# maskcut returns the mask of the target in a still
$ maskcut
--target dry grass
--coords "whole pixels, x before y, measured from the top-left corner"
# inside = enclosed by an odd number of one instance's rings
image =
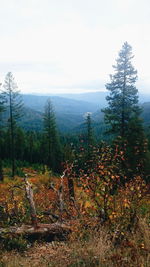
[[[90,236],[88,240],[77,240],[65,242],[56,242],[48,243],[37,245],[36,244],[25,253],[21,255],[21,254],[13,252],[11,253],[6,252],[1,255],[1,262],[0,266],[15,267],[23,266],[27,267],[36,266],[42,267],[51,266],[51,267],[58,266],[64,267],[71,266],[69,267],[86,266],[99,266],[99,263],[105,261],[105,259],[108,255],[111,250],[111,242],[109,241],[107,233],[103,231],[99,231],[98,233],[94,233]]]
[[[16,252],[6,252],[1,254],[0,261],[0,267],[19,267],[21,266],[28,267],[34,266],[43,267],[100,267],[149,267],[150,265],[150,231],[148,225],[144,219],[140,219],[137,228],[135,232],[126,236],[120,245],[116,246],[110,240],[110,236],[104,228],[99,231],[91,231],[89,235],[84,239],[80,238],[76,239],[65,242],[59,242],[57,241],[49,243],[34,244],[34,246],[29,249],[24,254],[20,254]]]
[[[77,240],[71,244],[71,255],[72,263],[68,266],[76,266],[74,267],[81,266],[98,266],[105,262],[108,257],[108,255],[110,255],[112,248],[112,244],[110,240],[109,236],[105,230],[106,229],[101,229],[103,230],[96,231],[92,231],[88,237],[87,236],[87,240]]]
[[[90,230],[86,236],[82,236],[83,230],[80,231],[78,238],[71,238],[70,241],[64,242],[59,242],[57,241],[49,243],[34,244],[29,250],[22,254],[15,252],[3,252],[0,257],[0,267],[21,267],[19,266],[30,267],[34,266],[43,267],[102,267],[150,267],[150,230],[147,223],[145,219],[139,219],[138,225],[134,233],[128,234],[126,236],[118,246],[114,245],[113,241],[110,241],[110,236],[104,228],[98,231],[94,231]]]

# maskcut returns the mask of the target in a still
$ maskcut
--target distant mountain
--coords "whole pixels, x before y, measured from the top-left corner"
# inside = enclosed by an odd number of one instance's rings
[[[26,107],[26,105],[23,109],[23,116],[20,118],[19,123],[22,128],[27,131],[41,131],[43,127],[43,123],[42,121],[43,117],[43,113],[35,110],[29,107]]]
[[[56,116],[56,120],[59,130],[63,132],[68,132],[72,129],[81,124],[84,120],[84,114],[87,112],[96,112],[99,106],[96,104],[84,101],[80,101],[72,99],[68,99],[63,97],[58,96],[49,96],[29,95],[22,95],[24,104],[24,115],[20,122],[21,125],[24,129],[29,130],[33,129],[38,131],[42,129],[43,126],[42,121],[42,115],[44,111],[44,107],[47,100],[50,97],[51,100],[54,107],[54,109]]]
[[[88,105],[89,107],[89,111],[94,112],[96,109],[105,107],[107,105],[106,96],[108,95],[108,91],[101,91],[97,92],[84,93],[76,94],[66,94],[46,95],[25,94],[23,94],[23,98],[25,105],[39,111],[43,111],[46,100],[50,97],[52,101],[56,111],[61,112],[62,110],[68,112],[72,108],[73,111],[81,112],[82,113],[84,108],[86,113]],[[145,102],[149,102],[150,100],[150,94],[139,93],[139,101],[141,104]]]
[[[96,102],[96,97],[98,102],[100,98],[98,98],[102,92],[97,93],[88,93],[84,99],[88,99],[90,95],[92,103],[86,101],[80,100],[70,99],[72,98],[66,98],[58,96],[51,96],[50,98],[53,104],[55,112],[56,117],[56,121],[59,131],[69,133],[77,133],[84,131],[85,127],[84,120],[85,122],[84,116],[86,112],[91,112],[92,114],[93,125],[96,132],[99,134],[103,131],[104,127],[105,127],[103,117],[104,119],[104,115],[101,111],[102,105],[98,105]],[[23,114],[24,114],[20,121],[20,125],[26,130],[30,130],[41,131],[43,128],[43,113],[45,104],[49,96],[29,95],[23,95],[24,107]],[[142,106],[143,110],[142,115],[143,120],[146,127],[150,126],[150,99],[149,102],[143,103]],[[6,121],[8,116],[7,112],[4,117]],[[81,99],[83,98],[84,94],[80,94]],[[101,100],[105,100],[101,96]],[[145,99],[143,95],[143,100]],[[104,93],[103,96],[104,98]],[[148,96],[147,99],[148,101]]]
[[[82,101],[86,101],[97,105],[101,108],[105,107],[107,103],[106,98],[106,97],[108,94],[109,93],[105,91],[101,91],[99,92],[82,93],[78,94],[60,94],[57,96],[64,97],[70,99],[72,99]]]
[[[35,110],[44,112],[44,107],[46,102],[48,98],[50,98],[54,107],[56,113],[69,113],[71,112],[73,114],[82,114],[88,112],[94,112],[98,109],[99,105],[90,102],[66,98],[58,96],[48,96],[32,95],[28,95],[22,94],[24,105],[29,107]]]
[[[108,92],[106,91],[100,91],[98,92],[83,93],[77,94],[58,94],[58,96],[67,98],[81,101],[85,101],[99,105],[100,108],[102,108],[106,106],[107,104],[106,97],[108,94]],[[142,103],[150,101],[150,94],[139,93],[139,101],[142,105]]]
[[[19,121],[19,125],[24,129],[27,131],[29,130],[38,131],[42,131],[43,129],[43,112],[40,112],[25,106],[23,110],[23,115]],[[72,129],[73,128],[81,124],[83,120],[83,116],[82,116],[78,114],[63,114],[57,113],[56,116],[56,123],[58,128],[60,132],[70,132]]]

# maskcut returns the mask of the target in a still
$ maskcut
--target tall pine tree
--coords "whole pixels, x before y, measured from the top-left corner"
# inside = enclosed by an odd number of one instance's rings
[[[50,99],[48,99],[45,106],[44,117],[43,116],[44,122],[44,130],[45,148],[45,162],[48,166],[51,169],[56,172],[58,172],[61,170],[62,152],[59,138],[56,126],[55,116],[52,104]]]
[[[132,48],[126,41],[123,45],[118,57],[116,61],[116,65],[113,66],[114,70],[114,74],[110,76],[110,83],[106,84],[106,88],[110,93],[106,98],[108,102],[108,107],[103,110],[104,114],[105,121],[109,126],[109,132],[115,136],[120,138],[120,144],[124,154],[128,169],[134,171],[134,172],[140,169],[143,161],[144,154],[144,144],[145,140],[144,135],[142,123],[140,116],[141,110],[138,104],[138,91],[135,85],[137,78],[137,72],[134,68],[131,62],[133,58],[132,52]],[[131,137],[134,136],[134,138]]]
[[[21,111],[22,111],[23,104],[21,96],[16,83],[14,79],[13,74],[10,72],[8,72],[5,78],[4,87],[2,94],[5,99],[6,104],[6,108],[9,114],[8,121],[10,136],[10,150],[12,166],[12,177],[14,177],[15,173],[15,132],[18,119],[21,117],[22,113]]]
[[[87,153],[86,154],[87,160],[92,160],[93,154],[94,139],[94,135],[92,125],[91,114],[92,113],[88,112],[86,114],[86,122],[85,120],[86,126],[86,140],[87,138],[86,143],[87,143],[86,146]]]
[[[4,105],[5,102],[3,94],[2,94],[0,90],[0,181],[3,181],[3,169],[2,164],[3,166],[2,161],[2,114],[5,108]],[[1,83],[0,86],[1,88]]]

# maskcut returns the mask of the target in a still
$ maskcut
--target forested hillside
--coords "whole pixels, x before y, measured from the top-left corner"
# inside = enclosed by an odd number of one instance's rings
[[[77,126],[81,124],[84,119],[83,115],[87,112],[94,112],[98,109],[99,105],[84,101],[80,101],[72,99],[68,99],[63,97],[55,96],[51,96],[50,98],[54,107],[58,127],[61,132],[68,132]],[[23,96],[23,101],[26,108],[26,112],[24,114],[21,125],[27,130],[27,125],[26,121],[28,120],[29,124],[31,125],[33,126],[32,130],[39,130],[39,127],[43,125],[42,124],[39,120],[40,113],[37,112],[41,112],[41,121],[42,119],[42,112],[43,114],[45,104],[49,96],[24,95]],[[31,124],[30,123],[30,109],[35,110],[35,114],[33,113],[32,112],[31,120]],[[37,125],[37,120],[39,124],[40,123],[38,127]],[[28,112],[28,107],[29,109],[29,115]],[[25,117],[27,116],[28,118]]]
[[[69,95],[69,98],[73,99],[68,99],[63,97],[45,96],[27,95],[23,95],[24,110],[22,118],[20,120],[20,126],[27,131],[29,130],[38,131],[42,131],[43,126],[42,123],[42,118],[45,104],[48,98],[50,97],[54,107],[56,118],[57,125],[60,132],[67,133],[73,133],[77,132],[84,131],[84,117],[87,112],[91,112],[93,122],[93,126],[99,135],[99,128],[102,129],[104,128],[104,116],[100,109],[106,106],[106,98],[105,100],[105,106],[103,100],[104,96],[106,97],[107,93],[87,93],[79,95]],[[146,102],[141,105],[142,110],[141,117],[144,121],[144,125],[148,127],[150,124],[149,114],[150,110],[150,102],[148,102],[149,98],[145,95],[142,95],[141,100],[146,100]],[[3,115],[5,120],[9,117],[7,112]],[[85,98],[90,102],[83,101]],[[80,99],[81,98],[82,100],[76,100],[74,98]]]
[[[34,130],[38,130],[42,129],[42,115],[44,107],[46,100],[50,97],[54,107],[58,129],[62,132],[75,133],[84,130],[84,116],[86,112],[91,112],[93,122],[93,126],[98,134],[101,129],[105,128],[104,123],[104,116],[100,109],[104,108],[107,104],[106,97],[109,94],[106,92],[92,92],[94,93],[74,94],[65,94],[57,96],[49,96],[23,95],[23,99],[26,109],[24,113],[24,117],[22,119],[21,126],[27,130],[30,129]],[[140,94],[139,98],[139,102],[141,106],[142,110],[141,117],[143,119],[145,127],[150,125],[150,101],[150,95],[146,94]],[[32,109],[32,114],[30,113]],[[31,118],[31,123],[29,122]]]
[[[149,224],[150,220],[150,102],[140,103],[136,85],[137,77],[137,71],[132,64],[132,48],[126,41],[120,50],[116,63],[113,67],[114,71],[106,85],[106,105],[103,98],[96,101],[99,93],[92,93],[85,96],[75,96],[78,100],[56,96],[22,95],[18,88],[12,73],[8,71],[0,91],[0,227],[0,266],[60,266],[69,267],[130,266],[149,267],[150,239]]]

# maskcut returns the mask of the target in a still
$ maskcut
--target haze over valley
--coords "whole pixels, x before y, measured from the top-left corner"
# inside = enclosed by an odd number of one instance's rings
[[[84,129],[85,114],[88,112],[91,112],[93,126],[97,128],[99,123],[103,125],[104,120],[103,119],[104,115],[101,111],[101,109],[107,106],[106,96],[109,93],[105,92],[93,92],[95,93],[89,92],[91,93],[73,94],[57,94],[56,96],[52,95],[23,94],[22,96],[24,104],[24,115],[21,119],[21,125],[25,130],[29,130],[42,131],[43,127],[42,121],[43,119],[44,106],[48,98],[50,98],[53,105],[54,110],[56,118],[57,126],[60,132],[73,133],[78,133],[83,131]],[[139,99],[140,104],[143,110],[142,115],[143,120],[144,118],[144,124],[147,125],[150,121],[150,95],[146,94],[140,94]]]

